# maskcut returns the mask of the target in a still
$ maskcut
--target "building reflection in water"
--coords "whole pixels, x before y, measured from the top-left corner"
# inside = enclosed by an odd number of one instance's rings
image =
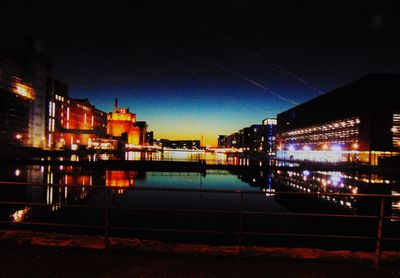
[[[114,192],[118,194],[124,194],[127,192],[127,188],[133,188],[135,183],[135,179],[138,175],[138,171],[124,171],[110,170],[106,170],[105,181],[105,185],[114,189]]]
[[[147,152],[135,151],[131,151],[125,152],[125,160],[136,161],[152,161],[173,161],[196,162],[203,161],[208,164],[227,165],[234,165],[249,166],[252,160],[244,157],[240,157],[236,154],[218,153],[202,151],[183,151],[175,150],[173,151],[170,150],[166,151]],[[254,163],[260,164],[259,159]]]
[[[274,197],[280,204],[285,198],[284,205],[296,209],[297,201],[293,201],[295,196],[291,199],[287,196],[275,194],[279,191],[289,191],[312,192],[317,193],[317,196],[308,196],[303,198],[313,198],[337,210],[346,211],[350,213],[375,213],[379,199],[372,203],[370,199],[357,196],[357,194],[390,194],[394,197],[388,201],[392,204],[385,207],[390,207],[393,215],[400,216],[400,190],[398,183],[388,180],[376,175],[362,175],[357,173],[351,174],[341,172],[307,171],[276,171],[272,172],[254,167],[253,171],[230,172],[242,181],[252,187],[257,187],[269,197]],[[1,180],[28,182],[44,184],[43,186],[2,186],[3,193],[0,199],[5,201],[42,202],[49,205],[52,211],[60,210],[63,204],[75,204],[86,203],[92,200],[97,201],[102,200],[104,192],[102,186],[109,187],[116,195],[125,194],[135,185],[135,181],[146,178],[146,172],[115,170],[108,170],[96,171],[79,167],[67,166],[23,166],[13,167],[0,173]],[[25,220],[26,216],[33,213],[29,207],[14,207],[5,214],[16,222]],[[329,196],[323,193],[350,193],[354,196]],[[237,157],[233,158],[238,163],[246,163],[250,160],[241,159]],[[154,181],[153,177],[150,181]]]
[[[391,188],[393,182],[384,179],[376,175],[366,175],[354,174],[352,175],[341,172],[335,172],[317,171],[313,172],[306,170],[302,171],[275,171],[274,178],[281,188],[282,192],[286,190],[313,193],[317,193],[317,196],[309,198],[316,198],[338,209],[347,211],[353,213],[359,213],[376,214],[381,200],[377,198],[360,197],[356,194],[391,194]],[[323,193],[337,193],[354,194],[350,196],[332,196],[326,195]]]

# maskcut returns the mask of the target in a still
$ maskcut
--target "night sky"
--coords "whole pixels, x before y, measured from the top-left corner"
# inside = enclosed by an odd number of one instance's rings
[[[268,1],[246,1],[188,1],[183,4],[172,1],[162,5],[148,0],[145,5],[125,6],[110,3],[102,4],[95,1],[75,5],[69,1],[57,1],[59,6],[38,6],[36,2],[29,6],[21,4],[6,5],[0,11],[0,44],[9,46],[21,44],[31,35],[43,41],[43,50],[54,62],[54,77],[69,85],[70,97],[81,98],[88,97],[91,103],[103,111],[112,111],[115,97],[119,99],[120,107],[127,107],[137,115],[137,119],[147,121],[156,138],[183,139],[204,139],[204,144],[216,145],[217,134],[229,134],[252,124],[260,124],[265,117],[275,117],[276,114],[370,73],[400,73],[400,31],[395,7],[388,1],[346,1],[352,4],[336,1]]]

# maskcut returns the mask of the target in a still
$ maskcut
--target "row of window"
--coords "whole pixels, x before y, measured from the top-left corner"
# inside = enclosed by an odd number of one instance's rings
[[[350,118],[337,121],[328,122],[323,124],[310,126],[305,128],[300,128],[290,131],[282,133],[282,136],[285,137],[300,135],[305,135],[317,133],[322,133],[320,132],[326,133],[326,131],[335,131],[339,129],[345,129],[358,126],[360,123],[360,121],[358,117],[354,117]]]

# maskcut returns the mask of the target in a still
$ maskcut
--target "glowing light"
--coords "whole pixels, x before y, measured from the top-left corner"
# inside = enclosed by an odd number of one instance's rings
[[[359,144],[357,143],[353,143],[352,146],[353,149],[358,149],[359,148]]]
[[[26,85],[20,83],[16,83],[13,92],[16,94],[29,99],[33,99],[35,98],[34,94],[33,89]]]
[[[13,223],[17,223],[23,221],[27,214],[30,209],[31,208],[27,207],[21,210],[18,210],[11,214],[12,220]]]
[[[331,147],[332,151],[337,152],[343,151],[342,150],[341,146],[335,145],[334,145]]]
[[[323,144],[322,147],[323,150],[328,150],[329,147],[328,144]]]
[[[309,176],[310,174],[310,172],[308,170],[304,170],[303,173],[304,176]]]
[[[341,178],[338,176],[332,176],[330,179],[332,183],[332,185],[336,186],[341,182]]]
[[[16,169],[15,172],[15,176],[19,177],[18,176],[20,175],[21,171],[18,169]]]
[[[305,151],[309,151],[312,149],[310,147],[306,145],[306,146],[303,147],[303,150]]]
[[[22,135],[20,134],[18,134],[14,137],[18,140],[20,140],[22,137]]]
[[[290,145],[288,148],[289,151],[295,151],[295,146],[294,145]]]

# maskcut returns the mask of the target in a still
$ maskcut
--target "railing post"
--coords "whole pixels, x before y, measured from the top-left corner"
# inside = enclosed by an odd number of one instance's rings
[[[107,188],[108,187],[104,186],[104,226],[105,244],[105,248],[108,249],[110,245],[109,238],[109,226],[108,207],[108,203]]]
[[[243,193],[241,189],[240,192],[240,204],[239,221],[239,228],[238,243],[239,247],[238,249],[238,253],[239,257],[241,256],[242,242],[242,228],[243,222],[242,224],[243,213],[242,215],[243,209]]]
[[[382,196],[381,201],[379,215],[378,221],[377,232],[376,247],[375,251],[374,266],[376,268],[378,268],[381,260],[381,256],[382,252],[381,248],[382,240],[383,223],[384,217],[384,208],[385,198],[383,197]]]

